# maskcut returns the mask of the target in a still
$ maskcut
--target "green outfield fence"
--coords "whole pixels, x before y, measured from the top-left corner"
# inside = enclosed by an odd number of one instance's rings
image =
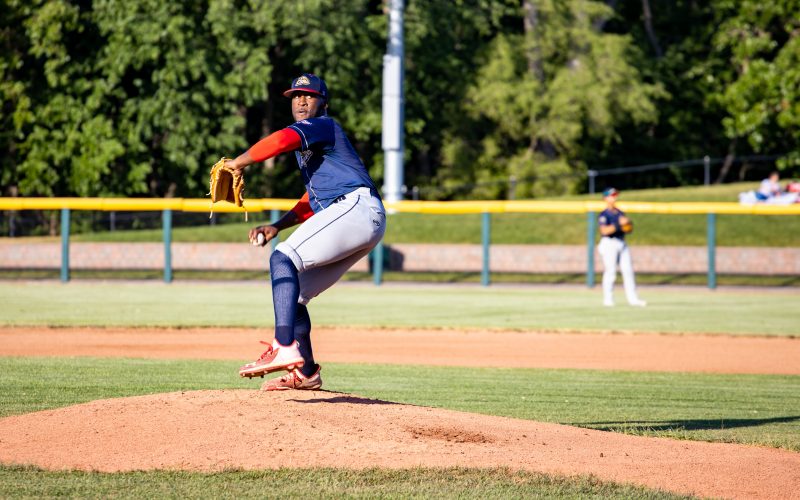
[[[61,259],[60,278],[65,282],[70,280],[70,266],[69,251],[71,210],[98,211],[162,211],[164,253],[164,282],[172,282],[171,248],[172,244],[172,211],[195,212],[210,212],[212,208],[208,199],[168,198],[164,199],[98,198],[0,198],[0,210],[12,211],[35,210],[61,210]],[[591,288],[595,285],[594,250],[597,213],[606,207],[602,201],[460,201],[441,202],[430,201],[403,201],[386,205],[388,211],[428,214],[481,214],[482,228],[481,234],[482,256],[481,282],[483,286],[490,286],[491,213],[585,213],[587,217],[587,248],[586,285]],[[743,205],[736,203],[658,202],[628,202],[618,204],[628,213],[681,214],[707,214],[706,236],[708,257],[707,284],[709,288],[716,288],[716,214],[779,215],[800,215],[800,204],[784,206],[766,205]],[[292,208],[297,200],[279,199],[255,199],[246,201],[243,209],[225,202],[213,206],[213,212],[269,212],[272,221],[277,220],[282,212]],[[374,284],[379,285],[383,282],[384,248],[381,242],[370,255]]]

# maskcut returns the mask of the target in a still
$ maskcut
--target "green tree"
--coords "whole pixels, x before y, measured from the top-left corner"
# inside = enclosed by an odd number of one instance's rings
[[[717,88],[719,80],[729,71],[727,62],[711,53],[711,40],[718,25],[713,8],[708,3],[689,0],[650,0],[650,28],[645,24],[642,4],[638,2],[617,2],[615,14],[605,25],[604,30],[616,33],[628,33],[639,50],[634,63],[646,80],[659,82],[665,91],[654,100],[659,112],[659,120],[646,128],[625,125],[619,131],[622,140],[605,148],[598,144],[586,158],[595,168],[609,166],[614,167],[699,158],[708,155],[715,157],[725,155],[730,145],[720,126],[724,111],[720,104],[708,98]],[[654,187],[676,175],[690,182],[697,182],[703,174],[701,169],[676,172],[654,171],[642,182],[651,182]]]
[[[697,158],[707,155],[726,158],[717,181],[723,180],[730,171],[737,157],[758,153],[766,155],[787,155],[777,163],[791,173],[798,147],[796,112],[790,104],[796,102],[797,76],[797,20],[800,16],[799,2],[772,2],[734,1],[695,2],[690,0],[650,0],[651,30],[649,34],[643,18],[643,7],[637,2],[619,2],[616,8],[617,15],[605,28],[617,32],[629,32],[646,57],[636,64],[644,74],[662,83],[669,97],[657,100],[661,118],[646,134],[635,134],[628,130],[621,131],[626,140],[594,160],[615,166]],[[696,182],[702,178],[702,169],[675,171],[674,176],[686,182]],[[665,173],[648,175],[647,182],[658,187]],[[652,41],[654,37],[663,50],[660,57]],[[762,174],[773,167],[767,162],[758,171]],[[743,163],[739,175],[744,177],[748,165]]]
[[[106,42],[96,62],[102,76],[97,83],[103,90],[106,115],[114,117],[119,135],[126,146],[126,158],[117,164],[118,191],[124,189],[158,195],[202,196],[205,192],[209,166],[223,154],[246,146],[243,134],[247,107],[259,100],[269,99],[266,91],[271,73],[271,65],[265,48],[274,43],[276,27],[272,23],[257,24],[244,3],[225,0],[211,0],[207,2],[179,2],[102,0],[95,3],[95,21]]]
[[[108,164],[122,154],[124,148],[114,136],[112,122],[97,109],[97,100],[92,99],[94,89],[89,77],[92,51],[96,41],[95,33],[86,27],[87,13],[69,2],[54,0],[28,3],[9,1],[6,21],[14,21],[7,28],[16,44],[9,57],[12,64],[5,67],[5,77],[11,77],[11,81],[4,80],[4,122],[13,124],[10,142],[7,146],[12,155],[11,176],[6,170],[3,182],[18,186],[20,195],[94,194],[100,177],[108,171]]]
[[[625,123],[644,124],[658,119],[654,99],[664,93],[659,85],[644,82],[640,73],[631,62],[636,50],[628,36],[604,33],[597,27],[613,12],[603,3],[578,0],[563,2],[525,0],[519,14],[523,22],[523,32],[499,34],[485,50],[475,83],[470,89],[464,106],[473,122],[472,136],[454,135],[443,159],[446,168],[440,174],[441,182],[452,184],[469,178],[479,187],[470,194],[489,197],[505,197],[505,180],[513,178],[533,180],[522,185],[516,195],[525,197],[574,191],[585,172],[584,145],[588,140],[609,143],[620,140],[617,129]],[[470,174],[462,167],[472,163],[478,165]]]
[[[30,99],[22,66],[28,50],[24,29],[20,26],[24,17],[20,3],[2,0],[0,4],[0,186],[5,191],[1,195],[16,194],[16,165],[19,141],[18,124],[25,121],[29,115]]]
[[[250,115],[251,129],[258,132],[248,136],[249,143],[292,122],[289,100],[282,97],[282,93],[294,78],[303,72],[312,72],[324,77],[330,92],[329,114],[342,124],[356,150],[378,181],[382,175],[382,164],[380,160],[382,55],[385,49],[386,19],[380,8],[367,0],[340,2],[333,0],[305,0],[294,2],[264,2],[255,11],[256,23],[270,19],[280,26],[277,41],[268,49],[273,68],[269,90],[270,99],[265,106],[257,105]],[[283,155],[268,163],[263,192],[277,193],[288,197],[299,196],[302,191],[302,184],[293,155]]]
[[[428,186],[437,168],[446,133],[463,114],[462,101],[474,76],[474,56],[502,27],[517,0],[457,0],[450,2],[431,0],[416,0],[408,3],[405,12],[405,103],[406,183]],[[388,18],[381,3],[366,1],[337,2],[320,0],[313,2],[298,2],[286,10],[303,9],[296,15],[287,15],[282,24],[292,36],[278,43],[280,50],[275,54],[273,80],[280,84],[269,92],[276,95],[285,88],[291,78],[301,71],[314,71],[326,78],[331,91],[331,115],[341,122],[376,181],[380,184],[383,174],[383,153],[381,146],[382,59],[387,43]],[[287,105],[278,104],[258,118],[278,126],[285,125],[290,118]],[[283,175],[296,168],[293,158],[276,160],[272,183],[286,183],[285,178],[296,179],[293,175]]]
[[[80,196],[147,195],[203,196],[208,166],[223,152],[245,147],[243,131],[247,106],[264,99],[272,70],[265,46],[274,44],[275,23],[256,24],[244,2],[213,0],[206,2],[178,2],[99,0],[94,3],[40,0],[31,4],[12,2],[13,16],[23,28],[13,33],[27,50],[12,69],[15,85],[3,85],[4,111],[13,102],[14,143],[15,179],[4,176],[4,182],[17,183],[22,195],[76,195]]]
[[[798,1],[784,0],[768,3],[751,0],[607,2],[584,0],[412,0],[405,5],[406,70],[406,183],[421,186],[425,198],[536,196],[580,190],[586,169],[729,154],[786,154],[779,164],[789,173],[800,164]],[[382,176],[381,124],[382,56],[386,49],[387,17],[382,0],[298,0],[294,1],[200,0],[193,2],[160,2],[156,0],[0,0],[0,190],[27,196],[204,196],[209,166],[222,155],[234,156],[254,141],[292,122],[288,101],[280,95],[296,74],[308,70],[324,76],[332,90],[331,115],[341,122],[378,184]],[[248,197],[300,195],[301,186],[292,155],[284,155],[248,172]],[[644,185],[661,185],[664,173],[643,174]]]
[[[732,139],[743,139],[755,153],[786,153],[778,163],[782,169],[797,172],[800,165],[800,2],[793,0],[779,0],[771,2],[748,0],[720,0],[715,5],[720,13],[721,22],[713,41],[714,52],[728,60],[733,70],[728,74],[733,77],[712,96],[725,108],[726,115],[722,122],[726,135]]]

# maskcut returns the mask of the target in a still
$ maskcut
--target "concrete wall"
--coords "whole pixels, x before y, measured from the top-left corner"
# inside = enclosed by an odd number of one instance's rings
[[[587,266],[587,248],[581,245],[491,245],[490,250],[490,269],[495,272],[550,273],[585,273]],[[392,246],[392,267],[410,271],[436,270],[461,272],[480,271],[482,263],[482,248],[478,245],[453,245],[397,244]],[[717,247],[716,258],[717,273],[728,274],[800,275],[800,248]],[[642,273],[706,273],[708,269],[707,247],[668,246],[641,246],[631,245],[635,271]],[[602,270],[602,260],[595,250],[595,269]]]

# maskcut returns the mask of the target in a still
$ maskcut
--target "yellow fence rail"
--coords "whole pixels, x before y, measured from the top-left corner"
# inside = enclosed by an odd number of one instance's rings
[[[0,198],[0,210],[58,210],[62,209],[112,211],[153,211],[168,210],[190,212],[210,212],[212,208],[209,199],[183,198]],[[436,214],[499,213],[585,213],[602,211],[605,206],[602,201],[404,201],[387,204],[387,208],[397,212]],[[624,211],[634,213],[686,214],[800,215],[800,203],[789,205],[775,205],[763,204],[745,205],[729,202],[646,202],[626,201],[618,204]],[[242,209],[224,201],[213,205],[213,212],[254,212],[272,210],[289,210],[295,205],[296,199],[263,198],[246,200]]]

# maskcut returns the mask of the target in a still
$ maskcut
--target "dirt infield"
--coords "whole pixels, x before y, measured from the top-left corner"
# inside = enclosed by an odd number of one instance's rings
[[[234,468],[252,469],[320,466],[365,467],[462,466],[479,467],[502,466],[556,474],[593,474],[600,478],[704,496],[735,498],[791,498],[800,488],[800,453],[762,447],[638,437],[530,421],[399,404],[326,391],[269,393],[245,390],[183,392],[95,401],[85,404],[0,419],[0,462],[35,464],[45,468],[114,471],[160,469],[212,471]],[[315,352],[320,362],[357,362],[484,366],[551,367],[740,373],[800,374],[800,339],[770,339],[739,337],[543,333],[430,330],[374,330],[316,329]],[[0,356],[71,356],[75,355],[249,360],[257,355],[259,334],[257,330],[45,329],[0,328]],[[253,453],[256,443],[270,443],[271,454]],[[408,346],[425,345],[425,357]]]
[[[374,329],[360,328],[316,328],[313,332],[315,355],[322,362],[342,362],[480,367],[570,368],[645,371],[773,374],[800,374],[800,339],[755,337],[695,335],[627,334],[587,334],[476,330]],[[170,359],[232,359],[250,361],[262,351],[258,339],[269,340],[263,330],[245,329],[5,328],[0,328],[0,356],[71,356],[136,357]]]

